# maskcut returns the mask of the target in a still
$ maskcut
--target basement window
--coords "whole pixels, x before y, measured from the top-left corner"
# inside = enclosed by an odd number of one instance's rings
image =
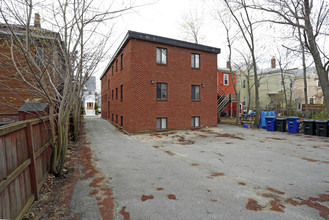
[[[158,130],[162,130],[167,129],[167,118],[165,117],[161,118],[157,118],[156,121],[156,129]]]
[[[191,127],[194,128],[200,127],[200,116],[195,116],[191,117]]]

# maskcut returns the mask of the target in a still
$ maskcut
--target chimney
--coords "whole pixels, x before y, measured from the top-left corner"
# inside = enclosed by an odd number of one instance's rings
[[[276,60],[274,56],[273,56],[271,60],[271,68],[276,68]]]
[[[40,14],[39,13],[35,13],[34,23],[34,27],[41,28],[40,18]]]
[[[231,65],[230,66],[230,61],[227,61],[226,64],[226,68],[229,69]]]

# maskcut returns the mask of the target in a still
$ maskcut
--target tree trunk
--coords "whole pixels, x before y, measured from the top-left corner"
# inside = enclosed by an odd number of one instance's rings
[[[323,92],[324,100],[326,105],[327,111],[328,114],[329,112],[329,90],[328,73],[326,72],[322,62],[321,58],[315,39],[312,26],[310,19],[310,14],[311,14],[310,10],[309,0],[304,0],[305,14],[305,31],[307,35],[309,49],[313,57],[315,65],[321,85],[322,90]]]
[[[75,109],[73,111],[73,141],[78,141],[79,139],[79,135],[81,123],[81,100],[82,99],[78,98],[78,102],[75,106]]]
[[[254,51],[252,51],[253,66],[254,70],[255,89],[255,96],[256,112],[255,119],[254,124],[255,122],[256,127],[258,127],[260,111],[259,97],[258,82],[257,68],[255,54],[254,56]]]
[[[285,106],[286,110],[288,108],[288,104],[286,91],[285,82],[283,70],[281,64],[280,65],[281,78],[281,82],[283,86],[284,97],[285,101]]]

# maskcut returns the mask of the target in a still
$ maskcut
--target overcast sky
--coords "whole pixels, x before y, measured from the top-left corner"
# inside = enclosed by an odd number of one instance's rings
[[[204,35],[204,39],[199,43],[206,45],[221,48],[225,47],[225,34],[220,31],[218,20],[216,22],[208,12],[209,10],[203,0],[160,0],[156,1],[152,4],[141,7],[139,7],[132,12],[121,17],[116,20],[114,39],[117,39],[111,52],[113,52],[117,48],[123,39],[127,32],[129,30],[151,34],[172,38],[180,40],[185,40],[185,36],[180,29],[182,22],[182,17],[190,11],[195,12],[195,11],[203,17],[204,24],[202,26],[202,35]],[[218,57],[219,65],[225,66],[226,59],[224,55],[221,53]],[[153,0],[136,0],[134,5],[142,5]]]

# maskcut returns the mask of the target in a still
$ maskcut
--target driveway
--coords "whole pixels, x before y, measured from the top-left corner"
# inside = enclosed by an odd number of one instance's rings
[[[216,128],[205,128],[201,130],[127,135],[120,132],[107,121],[97,117],[86,117],[86,137],[90,144],[96,165],[106,178],[114,198],[114,219],[198,219],[328,219],[329,211],[329,138],[299,134],[292,134],[244,128],[230,125],[220,125]]]

